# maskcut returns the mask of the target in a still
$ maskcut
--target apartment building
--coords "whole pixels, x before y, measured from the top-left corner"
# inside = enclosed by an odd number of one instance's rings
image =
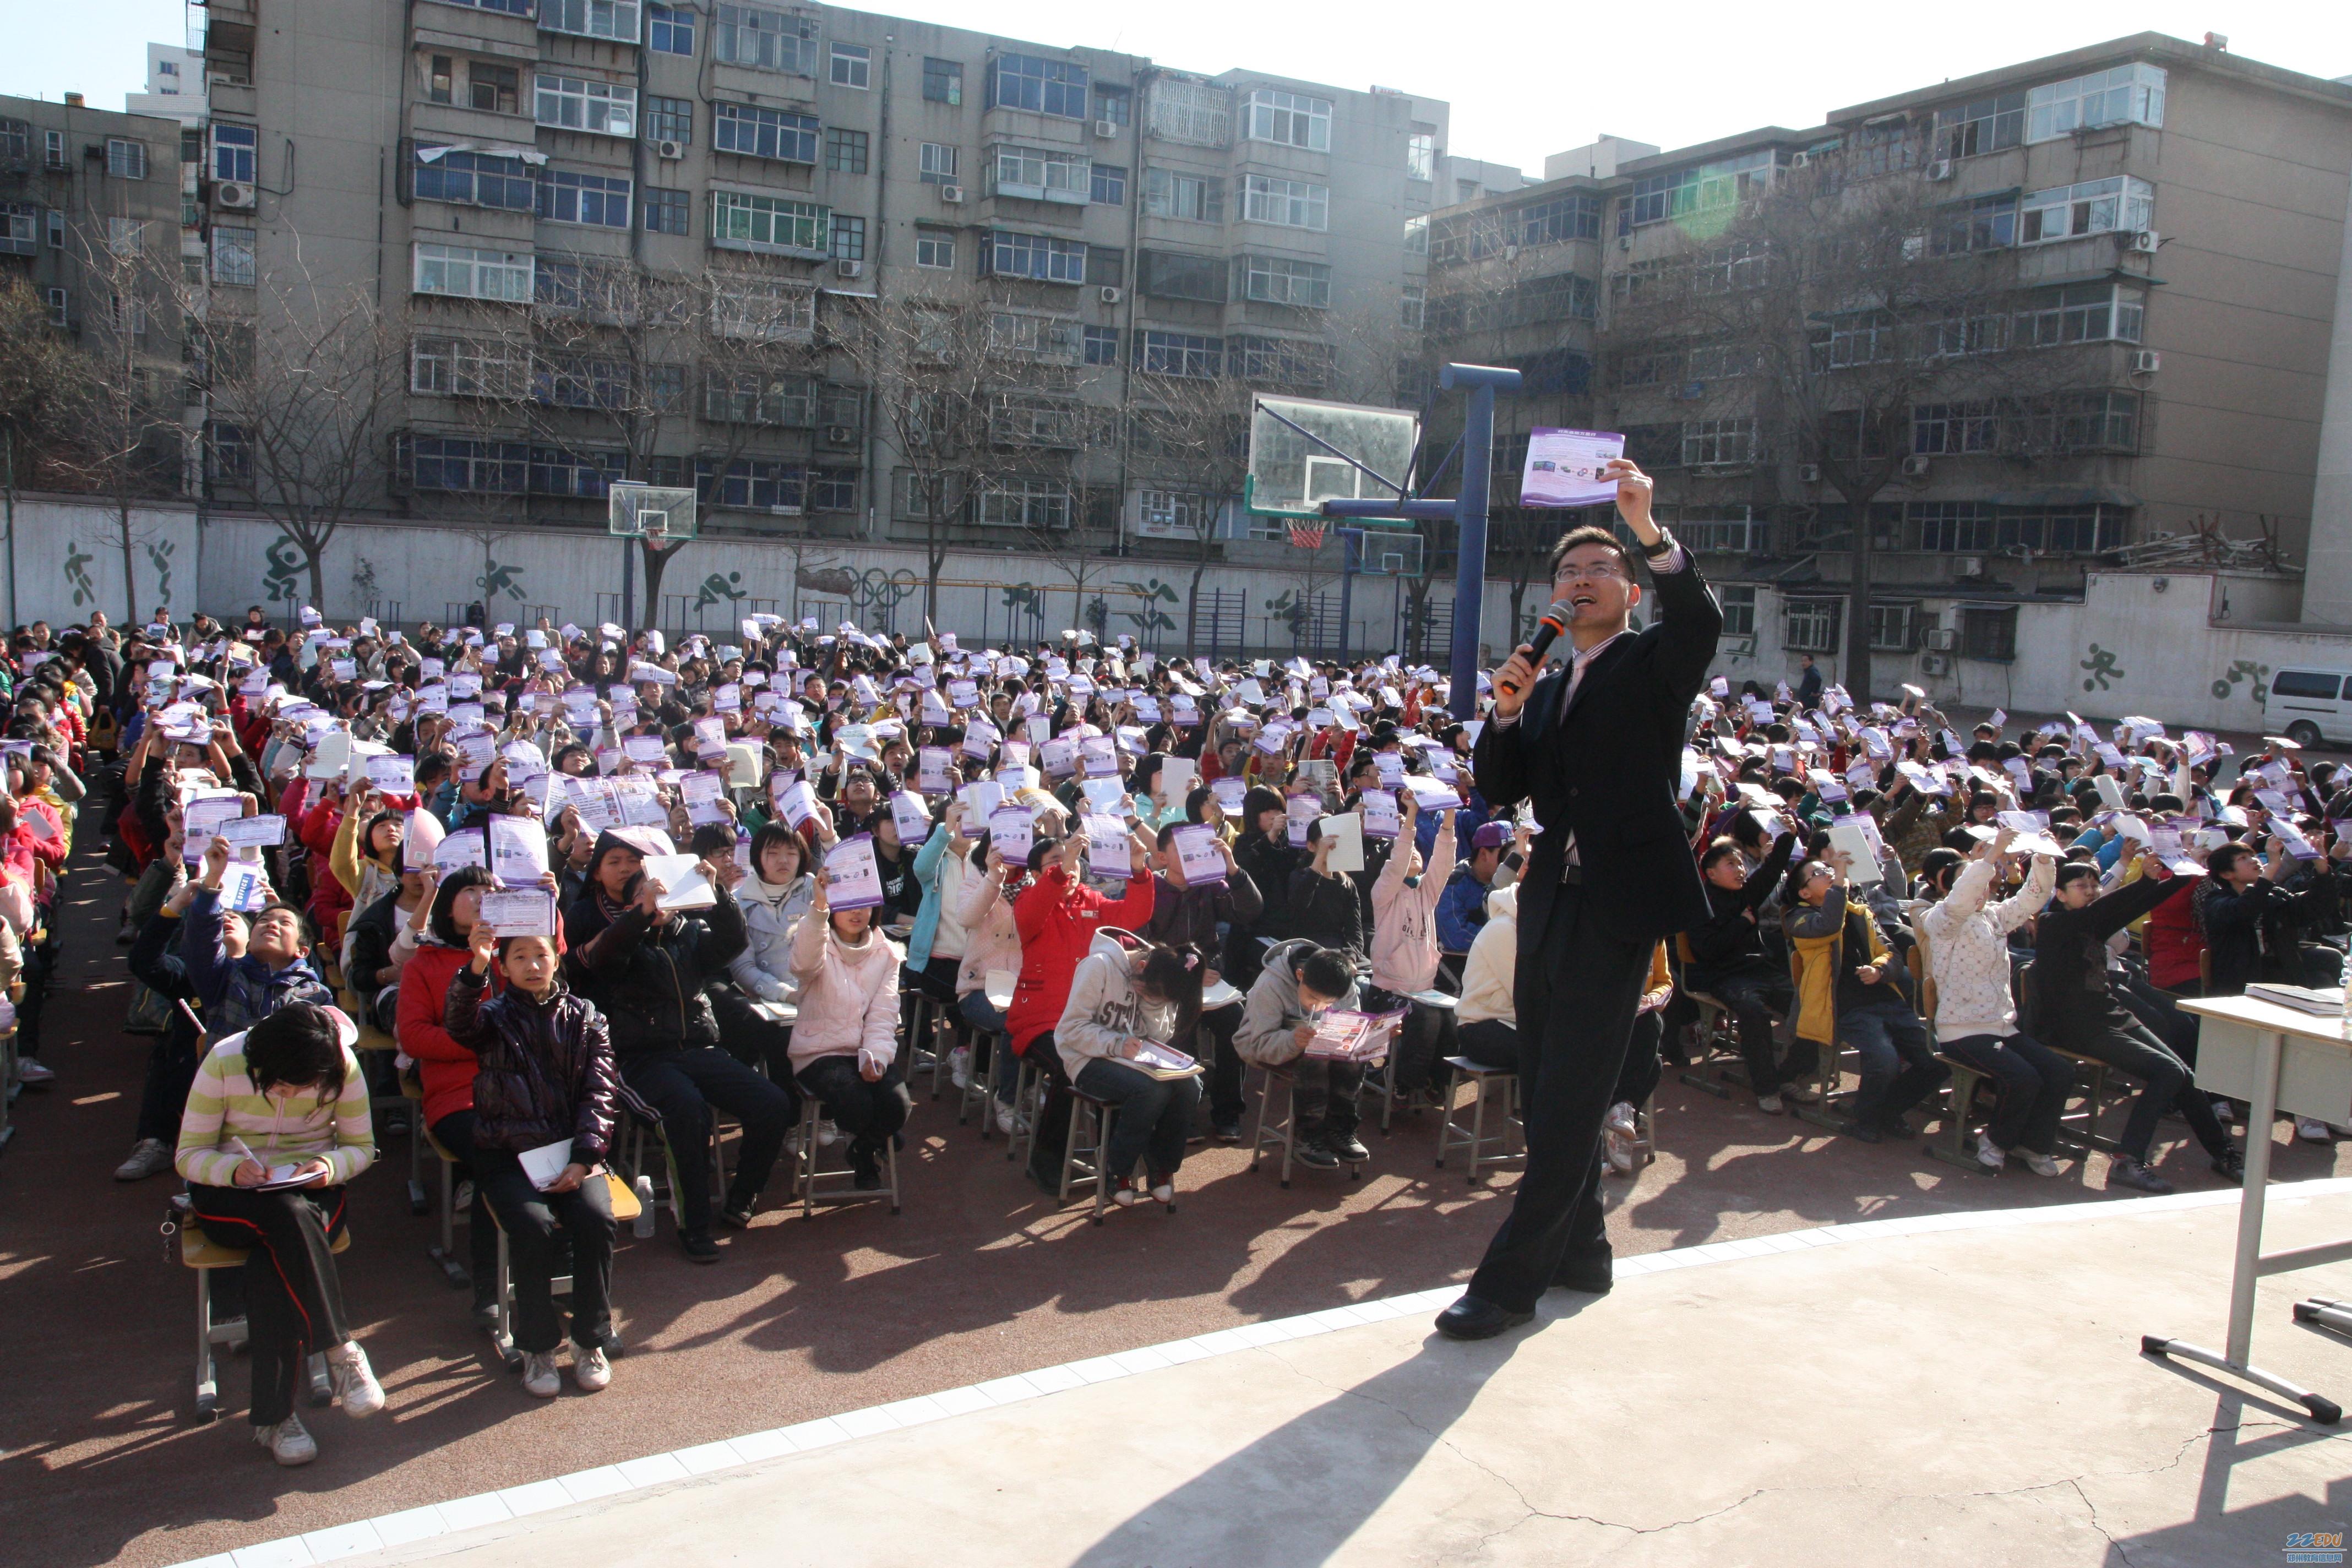
[[[1783,649],[1835,652],[1856,526],[1874,539],[1872,645],[1893,654],[1928,650],[1922,668],[2013,658],[2016,605],[2080,596],[2087,570],[2161,556],[2151,539],[2211,529],[2238,541],[2268,540],[2296,568],[2326,544],[2312,537],[2313,488],[2352,180],[2352,89],[2151,33],[1834,110],[1818,128],[1767,127],[1704,145],[1664,152],[1615,139],[1549,160],[1541,186],[1440,211],[1432,221],[1431,354],[1519,364],[1528,390],[1507,405],[1496,460],[1497,500],[1514,496],[1530,425],[1622,429],[1686,541],[1714,556],[1738,635],[1755,633],[1760,587]],[[1900,350],[2007,362],[2023,384],[2065,389],[1913,405],[1899,477],[1857,521],[1790,430],[1776,392],[1706,330],[1636,331],[1642,291],[1673,267],[1696,268],[1717,294],[1760,287],[1765,257],[1715,243],[1768,193],[1830,171],[1847,184],[1886,183],[1924,217],[1906,253],[1970,269],[1983,300],[1952,333]],[[1889,353],[1859,310],[1820,323],[1817,351],[1840,366]],[[1555,516],[1506,511],[1503,518],[1541,531]],[[2293,618],[2292,580],[2273,599]]]
[[[383,504],[389,513],[436,518],[493,503],[530,523],[594,525],[609,482],[623,476],[698,486],[706,531],[911,542],[930,531],[891,431],[833,331],[910,289],[982,300],[1003,353],[1006,395],[1051,399],[1021,437],[1040,449],[1036,477],[1003,479],[951,521],[955,542],[1013,545],[1068,529],[1080,550],[1192,548],[1203,515],[1217,519],[1220,554],[1252,547],[1226,497],[1132,458],[1118,415],[1168,379],[1228,377],[1307,393],[1331,388],[1344,356],[1367,353],[1387,379],[1419,346],[1411,331],[1426,264],[1406,247],[1407,222],[1433,205],[1447,127],[1445,104],[1390,90],[1357,91],[1246,70],[1194,75],[1117,51],[1049,47],[833,6],[625,0],[213,0],[205,47],[211,112],[204,192],[213,309],[235,312],[285,277],[364,286],[410,335],[412,371]],[[756,325],[736,332],[800,345],[798,361],[650,364],[576,330],[614,278],[678,281]],[[667,384],[649,442],[611,440],[606,395],[632,376]],[[524,378],[541,390],[527,430],[498,428],[478,394]],[[1386,330],[1371,352],[1357,319]]]

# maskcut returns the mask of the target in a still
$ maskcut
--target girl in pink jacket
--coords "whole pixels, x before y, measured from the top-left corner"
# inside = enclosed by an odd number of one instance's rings
[[[820,1100],[835,1123],[853,1136],[846,1153],[859,1191],[880,1187],[879,1152],[905,1123],[912,1098],[897,1072],[898,977],[902,958],[897,947],[872,926],[872,910],[831,910],[824,878],[818,877],[811,907],[793,931],[792,969],[800,987],[799,1010],[789,1051],[796,1083]]]

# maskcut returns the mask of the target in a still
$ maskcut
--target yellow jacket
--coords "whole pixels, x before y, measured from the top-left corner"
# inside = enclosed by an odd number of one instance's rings
[[[1789,939],[1792,978],[1798,994],[1799,1009],[1795,1036],[1826,1045],[1835,1040],[1837,977],[1848,961],[1843,952],[1852,912],[1860,912],[1869,954],[1858,962],[1881,965],[1891,962],[1891,955],[1864,908],[1846,903],[1843,889],[1833,887],[1820,909],[1799,905],[1783,915],[1784,930]]]

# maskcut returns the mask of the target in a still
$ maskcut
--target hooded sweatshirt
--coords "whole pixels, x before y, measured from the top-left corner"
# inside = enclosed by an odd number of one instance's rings
[[[1132,1036],[1166,1043],[1175,1031],[1178,1010],[1172,1002],[1146,1002],[1137,984],[1148,944],[1132,933],[1108,926],[1096,931],[1087,958],[1077,965],[1064,1010],[1055,1027],[1055,1042],[1066,1072],[1073,1080],[1089,1059],[1116,1058],[1124,1041]]]
[[[1321,1014],[1310,1016],[1300,1004],[1293,960],[1317,945],[1307,939],[1282,942],[1266,951],[1263,969],[1250,989],[1234,1040],[1236,1052],[1247,1062],[1268,1067],[1285,1066],[1301,1055],[1293,1033],[1299,1025],[1316,1021]],[[1354,1009],[1361,1006],[1358,990],[1352,981],[1347,992],[1332,1005],[1339,1009]]]
[[[739,881],[734,890],[740,905],[747,931],[747,947],[728,963],[730,974],[745,992],[767,1002],[784,1000],[792,993],[792,932],[801,918],[811,908],[815,885],[813,877],[803,873],[786,884],[767,883],[756,871]]]
[[[1014,918],[1022,946],[1022,965],[1007,1022],[1014,1053],[1024,1053],[1033,1040],[1052,1027],[1061,1015],[1076,966],[1088,952],[1095,931],[1105,923],[1131,931],[1148,922],[1154,906],[1154,880],[1150,871],[1130,879],[1126,894],[1116,901],[1074,879],[1059,867],[1048,867],[1014,900]]]
[[[790,1047],[790,1058],[795,1073],[824,1057],[856,1055],[862,1069],[886,1070],[896,1058],[898,1015],[897,979],[902,954],[887,938],[871,925],[858,942],[847,942],[835,931],[829,919],[813,910],[795,926],[792,944],[792,969],[802,988]]]
[[[1441,956],[1436,910],[1449,885],[1426,868],[1416,878],[1406,877],[1410,856],[1400,847],[1391,853],[1371,889],[1374,922],[1371,948],[1372,984],[1397,995],[1427,989],[1434,982]],[[1441,819],[1428,867],[1441,867],[1452,864],[1454,837],[1454,813],[1437,813]]]
[[[1486,900],[1486,921],[1473,942],[1465,966],[1456,1019],[1462,1025],[1495,1019],[1516,1026],[1515,982],[1517,960],[1516,905],[1518,889],[1517,883],[1490,891]]]

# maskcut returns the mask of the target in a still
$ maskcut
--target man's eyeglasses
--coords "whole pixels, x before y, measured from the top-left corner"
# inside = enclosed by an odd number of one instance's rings
[[[1632,579],[1626,572],[1612,563],[1596,563],[1582,565],[1566,563],[1560,568],[1558,580],[1566,582],[1580,580],[1598,581],[1613,580],[1630,583]]]

